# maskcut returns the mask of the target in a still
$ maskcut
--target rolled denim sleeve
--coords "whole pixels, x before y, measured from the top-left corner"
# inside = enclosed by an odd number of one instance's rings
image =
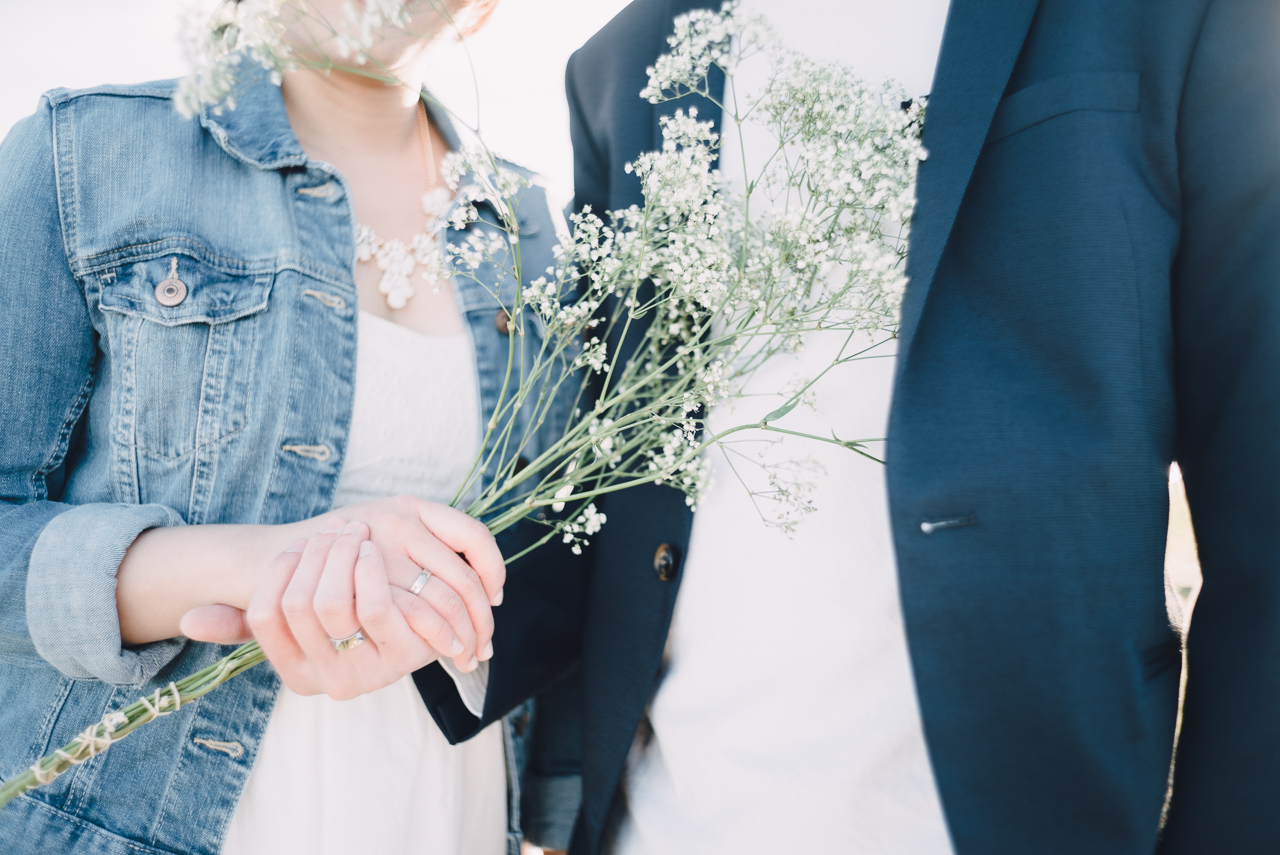
[[[52,104],[43,98],[35,114],[17,123],[0,145],[0,656],[15,660],[41,658],[73,678],[94,678],[117,683],[137,683],[153,675],[180,650],[180,642],[164,642],[129,651],[122,650],[115,601],[115,573],[127,547],[142,529],[182,522],[169,508],[123,504],[68,504],[60,502],[69,476],[68,457],[76,443],[95,383],[98,361],[98,340],[80,284],[71,271],[74,222],[63,223]]]
[[[116,599],[116,572],[129,546],[143,530],[185,523],[173,509],[158,505],[89,504],[70,508],[52,518],[36,541],[28,566],[26,585],[27,626],[35,651],[58,670],[71,678],[96,679],[115,684],[137,684],[153,678],[182,648],[186,641],[177,638],[126,649],[122,647]]]

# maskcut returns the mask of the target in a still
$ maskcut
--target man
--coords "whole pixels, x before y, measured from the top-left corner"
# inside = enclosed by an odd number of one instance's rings
[[[1133,853],[1273,852],[1269,815],[1280,784],[1280,578],[1274,571],[1280,556],[1280,388],[1280,240],[1280,6],[1261,0],[954,0],[947,16],[923,130],[929,157],[921,169],[887,442],[887,525],[901,606],[866,637],[867,609],[843,628],[810,586],[812,578],[870,580],[877,603],[894,599],[875,549],[873,481],[832,479],[854,509],[821,566],[725,558],[753,520],[717,524],[716,494],[692,518],[675,492],[656,486],[610,496],[592,560],[582,631],[582,802],[572,852],[729,852],[790,848],[830,852]],[[657,142],[657,117],[689,102],[653,107],[635,98],[677,15],[707,2],[637,0],[572,58],[568,78],[579,204],[609,211],[640,201],[639,186],[622,167]],[[1160,831],[1177,716],[1179,644],[1165,617],[1162,574],[1169,461],[1184,471],[1205,580],[1188,646],[1190,677],[1169,824]],[[520,656],[502,657],[500,615],[485,718],[518,692]],[[745,621],[757,629],[755,646],[715,648],[717,630],[739,631]],[[883,717],[862,715],[865,685],[887,704]],[[761,4],[780,23],[805,5]],[[849,658],[847,685],[831,685],[838,654]],[[931,26],[904,13],[898,27],[927,34]],[[766,584],[771,607],[740,595]],[[857,605],[856,588],[831,595]]]

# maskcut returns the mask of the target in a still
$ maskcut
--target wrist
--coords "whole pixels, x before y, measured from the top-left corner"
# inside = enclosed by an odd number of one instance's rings
[[[242,549],[235,562],[236,569],[229,579],[229,585],[215,601],[232,606],[243,610],[247,608],[269,563],[279,555],[292,543],[308,534],[314,526],[308,527],[307,520],[287,524],[248,526],[241,541]]]

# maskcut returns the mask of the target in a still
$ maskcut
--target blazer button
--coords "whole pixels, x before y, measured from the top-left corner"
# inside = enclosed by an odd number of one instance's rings
[[[671,581],[675,575],[677,562],[676,551],[668,544],[662,543],[655,552],[653,566],[658,578],[662,581]]]
[[[511,320],[508,312],[504,309],[500,309],[495,316],[495,327],[500,334],[509,335],[511,331]]]

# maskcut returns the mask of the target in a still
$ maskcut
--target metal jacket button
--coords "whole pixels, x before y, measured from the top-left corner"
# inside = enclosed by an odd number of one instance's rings
[[[174,307],[183,302],[187,295],[187,286],[177,276],[177,258],[172,258],[169,276],[158,284],[154,292],[157,302],[166,307]]]
[[[509,335],[511,331],[511,320],[508,312],[504,309],[500,309],[495,316],[495,327],[500,334]]]
[[[653,567],[660,581],[669,581],[674,578],[677,564],[675,551],[669,544],[663,543],[657,549],[654,556]]]

